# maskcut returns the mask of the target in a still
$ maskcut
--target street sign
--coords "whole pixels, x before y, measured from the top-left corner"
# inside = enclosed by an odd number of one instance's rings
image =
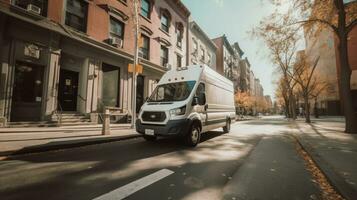
[[[131,64],[128,64],[128,71],[129,73],[133,73],[134,71],[134,69],[133,64],[129,63]]]
[[[143,72],[143,66],[139,64],[137,64],[135,68],[135,72],[139,74],[142,74]],[[134,66],[133,68],[134,65],[130,63],[129,65],[128,63],[128,71],[129,73],[133,73],[134,71]]]
[[[138,74],[142,74],[143,70],[143,66],[139,64],[137,65],[136,66],[136,71]]]

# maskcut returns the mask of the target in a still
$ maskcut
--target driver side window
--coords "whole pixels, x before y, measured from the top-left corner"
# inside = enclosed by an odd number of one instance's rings
[[[199,98],[198,99],[200,105],[204,105],[206,103],[205,100],[206,102],[205,95],[205,85],[204,83],[200,83],[197,88],[195,96]]]

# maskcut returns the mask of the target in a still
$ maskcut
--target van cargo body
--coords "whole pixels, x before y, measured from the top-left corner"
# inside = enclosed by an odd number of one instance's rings
[[[136,123],[136,132],[143,134],[145,139],[150,140],[154,140],[158,137],[180,136],[184,137],[188,145],[192,146],[196,146],[200,139],[200,133],[209,131],[223,126],[224,132],[229,132],[231,121],[235,120],[234,92],[233,83],[207,66],[194,65],[183,68],[167,71],[160,80],[157,86],[151,95],[141,108]]]

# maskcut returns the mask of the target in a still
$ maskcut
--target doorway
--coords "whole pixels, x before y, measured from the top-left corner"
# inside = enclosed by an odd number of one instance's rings
[[[12,122],[27,121],[40,121],[41,117],[41,112],[43,85],[44,67],[36,65],[31,63],[23,62],[16,62],[15,69],[13,90],[10,121]]]
[[[140,75],[138,75],[137,78],[137,85],[136,92],[137,90],[136,99],[136,113],[139,113],[141,107],[144,103],[145,99],[144,98],[144,76]]]
[[[76,72],[68,70],[61,69],[60,72],[59,88],[58,95],[58,101],[59,105],[62,109],[62,111],[75,111],[77,110],[77,106],[78,86],[79,72]]]

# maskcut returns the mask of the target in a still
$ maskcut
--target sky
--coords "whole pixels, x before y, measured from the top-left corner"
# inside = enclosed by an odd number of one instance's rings
[[[264,90],[264,95],[270,95],[274,98],[274,92],[275,86],[273,82],[278,76],[274,76],[274,67],[268,57],[268,51],[263,42],[251,37],[250,31],[256,26],[257,26],[262,18],[272,13],[274,9],[267,1],[261,0],[181,0],[191,12],[191,16],[207,34],[211,38],[215,38],[224,34],[226,35],[230,43],[238,42],[244,53],[243,57],[248,57],[252,69],[256,78],[259,78]]]

